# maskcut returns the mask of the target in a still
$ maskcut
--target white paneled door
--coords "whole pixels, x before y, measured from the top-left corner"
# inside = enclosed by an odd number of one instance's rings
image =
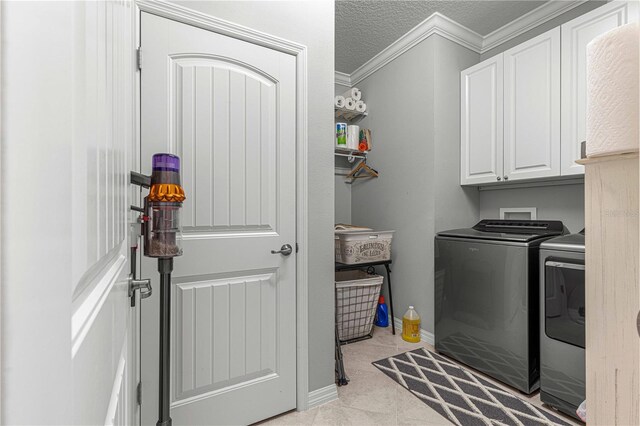
[[[135,5],[132,1],[112,0],[95,2],[1,2],[2,72],[2,126],[1,277],[1,425],[96,425],[123,426],[139,423],[136,396],[137,370],[135,323],[137,310],[129,305],[128,286],[130,241],[128,229],[129,207],[132,201],[128,176],[135,159]]]
[[[67,238],[72,242],[70,252],[65,252],[60,240],[50,242],[69,267],[73,288],[71,327],[72,385],[72,416],[64,420],[52,418],[42,421],[31,417],[30,424],[129,425],[139,420],[135,389],[139,374],[136,355],[137,330],[134,326],[138,312],[137,307],[131,307],[128,295],[128,278],[130,271],[130,245],[128,225],[133,216],[128,208],[136,194],[127,181],[135,156],[134,88],[135,84],[135,38],[134,34],[135,6],[132,2],[114,1],[57,3],[53,8],[68,8],[69,16],[73,16],[73,85],[65,94],[73,97],[74,120],[70,165],[56,161],[56,179],[60,170],[68,167],[71,173],[70,187],[65,187],[66,181],[59,180],[59,186],[69,192],[70,224]],[[59,392],[60,383],[47,384],[47,372],[31,387],[41,387],[51,393]],[[33,409],[24,410],[24,417],[47,411],[29,399]],[[51,28],[61,28],[64,24],[47,15]],[[63,341],[46,335],[52,347],[62,345]],[[55,303],[42,294],[41,303],[46,305]],[[46,96],[56,99],[50,94],[39,93],[40,100]],[[47,358],[49,353],[39,353],[38,357]],[[42,321],[49,321],[52,317],[46,314]],[[42,304],[31,308],[38,311]]]
[[[296,57],[271,49],[143,12],[141,19],[141,43],[143,55],[141,75],[141,167],[144,174],[149,174],[152,153],[173,152],[182,158],[182,180],[187,196],[182,213],[184,255],[175,260],[172,290],[171,349],[171,415],[175,424],[250,424],[296,407],[296,270],[295,155]],[[142,338],[143,424],[154,424],[157,419],[158,353],[158,294],[142,303]],[[144,259],[141,276],[152,278],[154,289],[159,287],[156,261]],[[289,256],[272,252],[287,244],[294,248]]]
[[[504,52],[504,167],[505,179],[513,180],[556,176],[560,175],[560,28],[556,28]]]
[[[503,169],[503,56],[500,54],[461,72],[461,185],[474,184],[493,183],[502,179]]]

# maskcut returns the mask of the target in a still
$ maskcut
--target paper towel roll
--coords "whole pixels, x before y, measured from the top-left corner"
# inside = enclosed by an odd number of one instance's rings
[[[335,96],[334,101],[334,106],[338,108],[343,108],[345,104],[345,99],[343,96],[337,95],[339,96]]]
[[[365,112],[366,110],[366,105],[363,101],[359,100],[361,101],[357,101],[355,105],[355,110],[359,112]]]
[[[344,108],[346,108],[348,110],[355,110],[355,104],[356,102],[351,98],[349,97],[345,99],[345,103]]]
[[[639,28],[637,23],[625,25],[610,31],[592,40],[587,47],[587,110],[586,149],[588,157],[637,151],[639,134],[639,81]]]
[[[355,125],[350,125],[348,126],[347,127],[347,148],[349,149],[356,150],[358,149],[359,141],[359,133],[360,129],[359,126]]]
[[[357,101],[361,100],[361,93],[359,89],[354,87],[348,90],[341,95],[345,98],[351,98],[355,101]]]

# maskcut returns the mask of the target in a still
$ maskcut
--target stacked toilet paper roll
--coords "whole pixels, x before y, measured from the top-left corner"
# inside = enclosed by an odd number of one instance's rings
[[[345,108],[348,110],[355,110],[356,104],[356,103],[352,98],[348,97],[349,98],[345,98],[344,108]]]
[[[342,95],[345,99],[347,98],[351,98],[355,101],[357,102],[357,101],[361,100],[361,91],[357,88],[354,87],[344,92]]]
[[[639,39],[640,33],[638,23],[625,25],[601,35],[587,45],[587,111],[586,152],[588,157],[600,156],[638,151],[639,140]]]
[[[361,113],[365,112],[367,107],[362,98],[362,94],[359,89],[354,87],[348,90],[342,94],[335,96],[334,101],[334,106],[338,108],[342,108],[353,111],[361,112]]]

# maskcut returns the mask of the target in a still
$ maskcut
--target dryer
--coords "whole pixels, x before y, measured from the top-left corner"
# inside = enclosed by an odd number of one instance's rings
[[[580,233],[554,238],[543,242],[540,247],[540,304],[541,308],[540,323],[540,395],[543,402],[577,419],[576,409],[585,398],[585,269],[585,239],[584,230]]]

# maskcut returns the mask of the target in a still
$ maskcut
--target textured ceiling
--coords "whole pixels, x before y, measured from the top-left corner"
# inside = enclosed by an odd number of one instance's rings
[[[432,14],[438,12],[482,35],[486,35],[543,4],[545,1],[522,0],[518,1],[463,0],[459,1],[445,1],[435,0],[423,1],[375,0],[337,0],[335,6],[336,11],[335,34],[335,62],[336,70],[347,73],[352,72]]]

